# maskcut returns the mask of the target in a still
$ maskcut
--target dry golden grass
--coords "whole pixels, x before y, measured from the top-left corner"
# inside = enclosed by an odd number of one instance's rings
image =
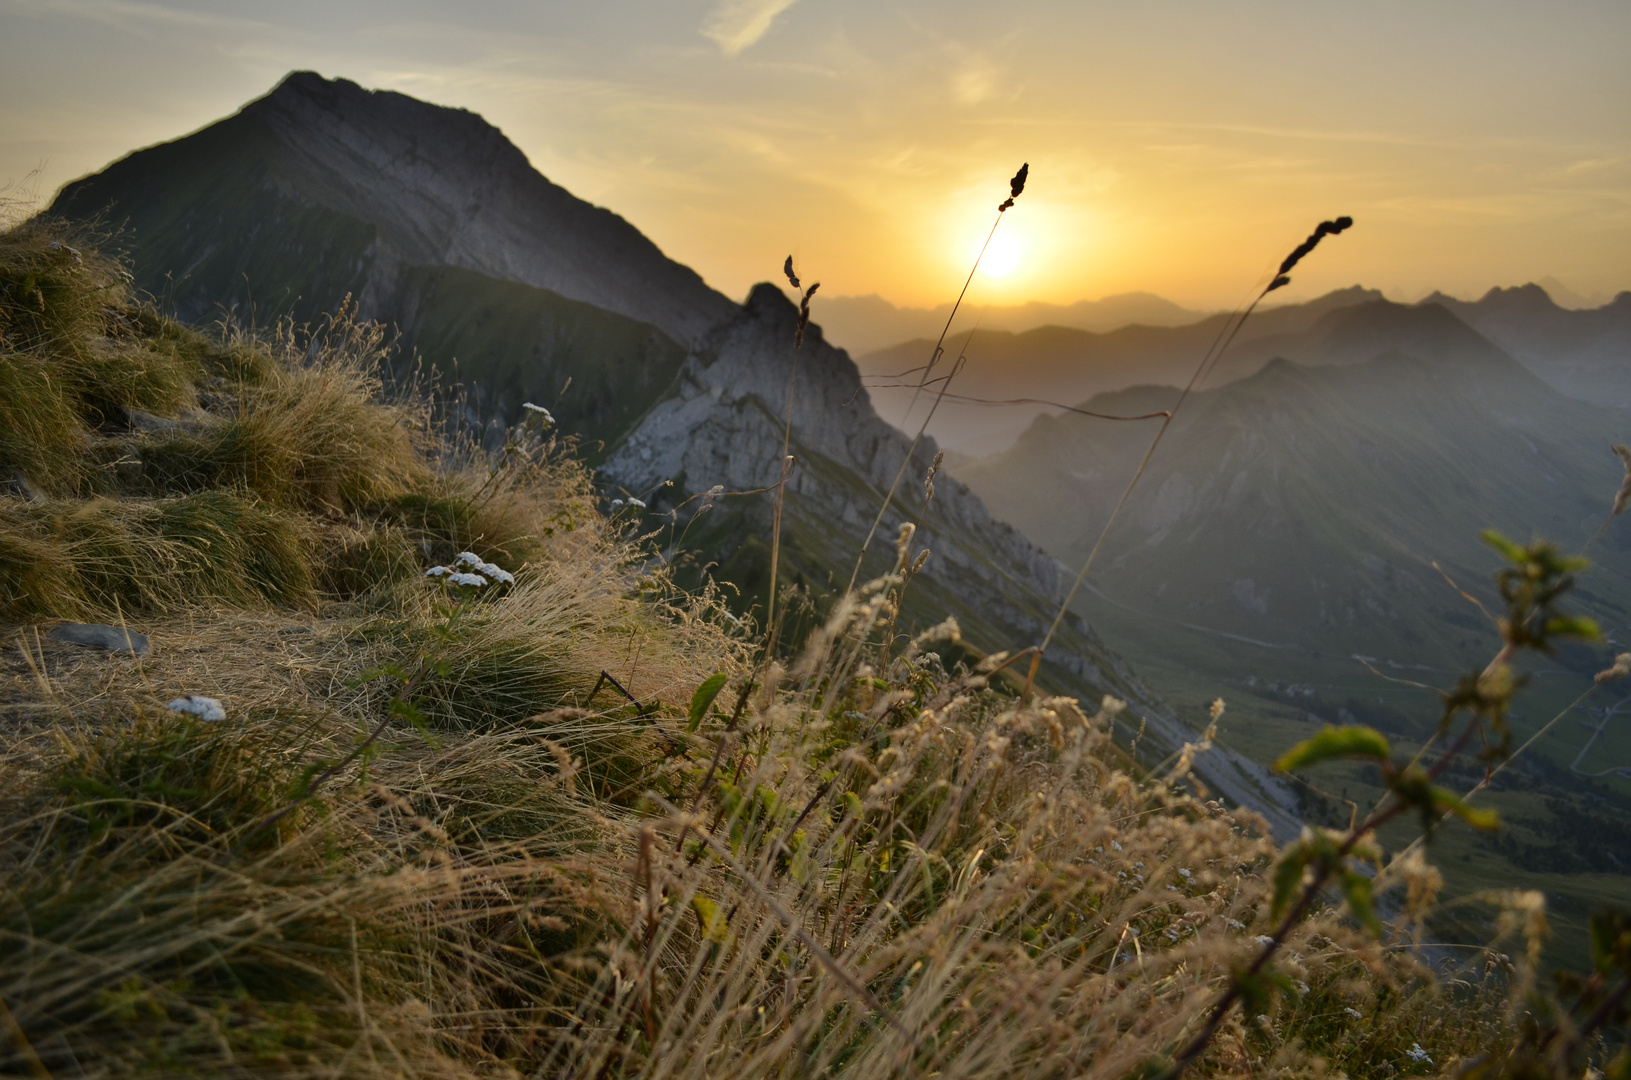
[[[437,436],[422,407],[383,392],[378,331],[340,318],[312,332],[206,339],[151,316],[105,276],[74,277],[38,223],[0,237],[8,311],[0,379],[41,394],[43,365],[174,357],[181,381],[126,379],[121,403],[174,421],[139,428],[66,389],[40,407],[60,417],[0,449],[45,497],[0,496],[0,1028],[4,1075],[121,1076],[1037,1077],[1138,1074],[1169,1053],[1265,931],[1271,846],[1252,819],[1199,796],[1184,759],[1162,777],[1129,776],[1107,733],[1112,700],[1087,711],[1059,697],[1019,704],[976,672],[945,669],[925,638],[890,654],[901,596],[920,561],[903,532],[895,573],[846,598],[790,667],[756,665],[754,643],[711,595],[681,596],[596,509],[589,474],[543,434],[522,431],[496,456]],[[1203,1063],[1214,1076],[1395,1075],[1444,1069],[1502,1035],[1505,1013],[1461,1008],[1398,940],[1376,943],[1325,909],[1290,936],[1282,990],[1228,1023]],[[42,637],[50,614],[123,620],[153,638],[147,658],[92,653]],[[420,573],[468,548],[516,575],[462,599]],[[69,282],[26,317],[15,313],[36,262]],[[228,718],[213,724],[167,710],[166,702],[189,693],[220,698]],[[730,680],[710,709],[690,710],[695,689],[716,672]],[[605,671],[639,700],[633,705],[599,678]]]

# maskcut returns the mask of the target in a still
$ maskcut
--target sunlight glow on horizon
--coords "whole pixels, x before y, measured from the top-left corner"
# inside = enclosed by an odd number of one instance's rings
[[[1036,0],[1006,8],[994,29],[990,8],[967,0],[827,0],[706,0],[481,6],[455,15],[425,1],[350,0],[275,8],[242,0],[108,0],[72,5],[0,0],[8,31],[0,40],[0,185],[43,165],[42,195],[143,145],[179,138],[265,93],[290,69],[305,68],[480,113],[504,132],[551,181],[622,216],[719,290],[740,300],[755,282],[775,279],[789,250],[830,295],[880,295],[902,306],[932,306],[954,298],[1018,163],[1031,162],[1030,186],[1003,222],[970,297],[982,303],[1069,302],[1144,289],[1194,309],[1229,307],[1321,218],[1350,213],[1358,227],[1299,269],[1287,300],[1357,283],[1415,297],[1437,288],[1463,297],[1553,276],[1589,297],[1631,288],[1631,94],[1631,5],[1611,0],[1493,9],[1472,0],[1423,6],[1388,0],[1360,8],[1325,0],[1293,6],[1259,0],[1226,10],[1195,0],[1131,7]]]

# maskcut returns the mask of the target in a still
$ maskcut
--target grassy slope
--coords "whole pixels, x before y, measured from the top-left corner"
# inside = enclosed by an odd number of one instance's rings
[[[685,703],[706,672],[742,676],[743,644],[715,608],[632,577],[634,552],[594,510],[583,471],[533,438],[506,465],[465,446],[432,446],[412,407],[379,398],[377,333],[341,320],[317,335],[212,341],[155,318],[131,301],[115,268],[36,224],[0,237],[0,408],[58,420],[0,448],[6,470],[26,470],[32,494],[0,494],[0,566],[7,580],[0,797],[0,995],[14,1020],[0,1068],[58,1075],[367,1076],[896,1074],[901,1066],[964,1076],[1122,1075],[1175,1041],[1264,924],[1266,848],[1218,807],[1118,772],[1105,726],[1058,699],[1023,708],[905,643],[877,651],[898,581],[813,635],[801,667],[768,673],[780,688],[738,695],[733,684],[689,734]],[[1313,1067],[1311,1054],[1355,1076],[1424,1071],[1405,1052],[1415,1042],[1446,1063],[1499,1035],[1496,1012],[1472,1020],[1426,986],[1404,953],[1376,949],[1327,912],[1293,937],[1284,964],[1308,989],[1221,1035],[1205,1071],[1230,1076]],[[146,523],[200,499],[282,522],[303,587],[282,593],[236,563],[241,521],[218,514],[185,535]],[[48,641],[38,618],[67,596],[76,615],[126,621],[154,638],[150,658],[108,656]],[[468,543],[515,571],[515,587],[452,603],[417,573],[423,564]],[[228,720],[205,724],[163,706],[184,692],[220,697]],[[85,521],[157,564],[75,546]],[[646,716],[590,686],[603,668],[647,703]],[[326,761],[344,764],[313,798],[299,799]],[[77,574],[45,585],[32,574],[54,560]],[[668,805],[700,811],[688,841]],[[114,396],[89,371],[125,376]]]

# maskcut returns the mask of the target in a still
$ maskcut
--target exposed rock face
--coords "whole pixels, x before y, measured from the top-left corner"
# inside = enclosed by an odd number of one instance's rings
[[[728,491],[761,488],[777,482],[790,379],[794,379],[792,450],[801,460],[812,457],[852,472],[868,486],[863,490],[826,484],[823,468],[798,467],[789,486],[789,507],[802,502],[855,537],[852,559],[907,452],[910,440],[876,416],[848,353],[825,344],[817,325],[809,328],[794,372],[793,349],[797,310],[776,287],[761,283],[736,315],[715,328],[682,368],[677,393],[655,406],[602,469],[634,491],[680,476],[692,492],[723,484]],[[937,449],[932,439],[924,439],[902,483],[881,541],[886,550],[901,519],[917,522],[934,552],[934,566],[953,565],[965,571],[1015,583],[1050,601],[1060,594],[1061,567],[1018,533],[992,519],[981,501],[962,484],[942,474],[933,501],[925,505],[923,479]]]
[[[720,484],[729,492],[762,489],[778,482],[797,311],[776,287],[758,285],[740,311],[709,334],[683,365],[674,395],[658,403],[602,467],[602,474],[633,492],[666,491],[659,486],[672,479],[679,495],[671,503]],[[952,613],[985,650],[1022,648],[1042,639],[1060,598],[1065,570],[1007,524],[996,521],[969,488],[941,472],[933,500],[925,503],[923,477],[937,449],[927,438],[917,449],[874,545],[868,573],[882,569],[902,520],[918,524],[917,543],[932,550],[922,575],[913,581],[920,615]],[[829,346],[811,325],[797,362],[791,447],[799,461],[788,487],[784,533],[811,532],[832,553],[838,576],[845,576],[910,445],[907,438],[875,415],[848,353]],[[1131,701],[1155,742],[1173,750],[1195,735],[1157,701],[1081,619],[1071,616],[1047,656],[1054,688],[1080,694],[1111,693]],[[1295,797],[1279,777],[1219,746],[1200,759],[1199,768],[1229,799],[1264,813],[1278,834],[1292,836],[1300,824],[1288,809]]]

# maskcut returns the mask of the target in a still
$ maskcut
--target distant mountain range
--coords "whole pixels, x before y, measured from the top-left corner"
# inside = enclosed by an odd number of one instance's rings
[[[729,492],[762,490],[777,480],[789,381],[797,377],[791,447],[798,460],[788,494],[784,581],[806,585],[817,598],[843,585],[870,522],[907,452],[907,441],[873,412],[855,365],[813,326],[794,365],[795,310],[776,286],[760,285],[740,306],[667,257],[626,221],[551,184],[493,127],[474,114],[298,72],[235,115],[178,141],[142,150],[62,190],[49,212],[118,229],[141,285],[186,319],[206,320],[225,308],[262,324],[280,316],[313,319],[352,296],[363,314],[398,327],[404,350],[453,375],[471,392],[472,418],[514,422],[529,399],[552,408],[564,431],[583,437],[605,485],[643,496],[652,528],[685,503],[672,537],[700,504],[686,499],[720,484]],[[972,643],[986,649],[1023,647],[1039,639],[1060,595],[1060,567],[955,480],[943,479],[926,505],[922,479],[936,448],[920,446],[897,508],[886,519],[867,574],[887,566],[897,524],[911,518],[933,556],[907,596],[906,619],[924,624],[955,614]],[[1132,699],[1156,743],[1174,750],[1187,732],[1082,620],[1071,620],[1044,670],[1050,686],[1091,696],[1107,692]],[[749,598],[762,597],[768,568],[769,496],[724,497],[686,532],[686,545]],[[1278,828],[1293,829],[1288,788],[1239,755],[1219,752],[1205,764],[1212,781],[1232,798],[1268,813]]]
[[[1559,306],[1542,286],[1531,284],[1517,288],[1491,290],[1477,302],[1466,302],[1435,293],[1422,303],[1435,303],[1448,309],[1563,392],[1581,400],[1620,406],[1631,405],[1631,291],[1621,291],[1611,302],[1594,309],[1571,309]]]
[[[1194,322],[1205,314],[1191,311],[1149,292],[1133,292],[1065,305],[1035,302],[1018,305],[968,306],[963,312],[971,318],[978,317],[981,326],[990,330],[1024,331],[1043,326],[1062,326],[1101,332],[1128,325],[1171,326]],[[953,310],[949,303],[932,308],[899,307],[878,296],[839,296],[824,297],[819,307],[821,322],[830,340],[852,352],[868,352],[911,339],[937,337]]]
[[[1225,324],[1225,314],[1178,326],[1125,326],[1102,334],[1052,325],[1017,333],[982,329],[948,338],[947,361],[965,352],[968,359],[928,428],[950,451],[981,457],[1007,448],[1037,415],[1062,412],[1041,402],[1075,405],[1098,393],[1142,385],[1184,385]],[[1452,311],[1559,391],[1584,401],[1616,406],[1631,404],[1631,292],[1596,310],[1571,311],[1557,306],[1539,286],[1495,290],[1473,303],[1435,294],[1421,303]],[[1378,355],[1405,325],[1388,323],[1404,305],[1373,306],[1384,301],[1380,292],[1353,286],[1304,303],[1268,309],[1253,316],[1205,382],[1212,388],[1253,373],[1277,357],[1307,364],[1348,363]],[[915,393],[915,372],[931,355],[934,338],[922,338],[861,356],[857,361],[881,416],[914,432],[924,416],[927,396]],[[1369,320],[1335,319],[1336,312],[1365,305],[1373,311]],[[1432,345],[1417,341],[1418,351],[1431,356]],[[1033,399],[1019,404],[988,404]]]
[[[1299,331],[1258,337],[1243,353],[1271,350],[1280,355],[1246,377],[1195,394],[1184,407],[1101,554],[1084,613],[1112,604],[1142,615],[1154,634],[1179,626],[1244,643],[1222,662],[1232,676],[1258,643],[1331,661],[1330,671],[1352,672],[1355,653],[1454,671],[1489,653],[1494,637],[1490,624],[1445,581],[1446,574],[1491,604],[1489,576],[1496,560],[1477,537],[1488,526],[1524,541],[1538,534],[1576,551],[1603,522],[1624,470],[1609,445],[1631,440],[1631,410],[1567,397],[1438,302],[1409,306],[1370,300],[1330,310]],[[1062,415],[1038,417],[1008,449],[955,470],[996,512],[1070,565],[1082,561],[1147,448],[1158,421],[1131,424]],[[1583,602],[1619,640],[1631,640],[1631,520],[1616,518],[1597,543]],[[1092,396],[1083,407],[1111,415],[1149,413],[1175,406],[1176,387],[1143,385]]]

